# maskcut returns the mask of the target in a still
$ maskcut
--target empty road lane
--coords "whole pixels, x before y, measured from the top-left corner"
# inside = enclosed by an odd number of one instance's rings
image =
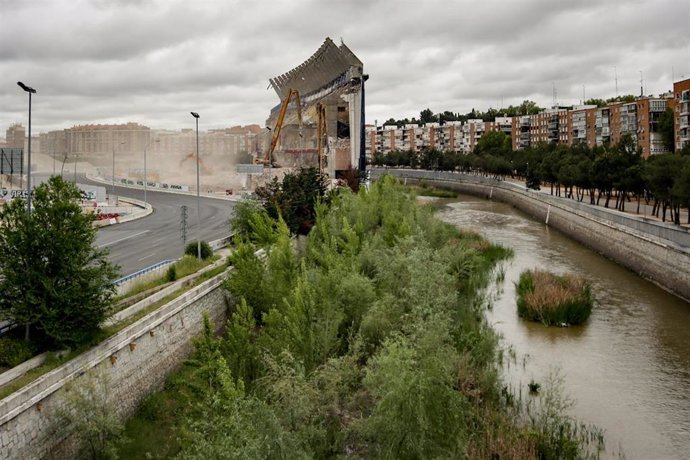
[[[96,245],[110,250],[110,260],[121,266],[121,274],[124,276],[163,260],[177,258],[182,255],[183,249],[181,226],[181,206],[186,205],[188,209],[187,226],[187,240],[195,240],[198,234],[196,196],[147,190],[147,200],[153,207],[154,212],[146,217],[129,222],[101,228],[98,233]],[[210,241],[227,236],[230,232],[228,221],[232,214],[234,205],[232,201],[201,197],[201,240]],[[115,186],[116,194],[120,196],[143,200],[143,190],[120,187]],[[104,184],[91,181],[83,177],[78,182],[104,186]]]

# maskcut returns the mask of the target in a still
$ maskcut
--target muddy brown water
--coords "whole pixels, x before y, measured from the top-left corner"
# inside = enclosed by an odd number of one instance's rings
[[[528,381],[544,382],[556,368],[564,380],[564,391],[576,402],[570,412],[580,421],[605,429],[607,451],[602,457],[617,458],[621,450],[627,459],[690,459],[690,304],[670,294],[642,278],[506,204],[464,196],[445,204],[439,214],[442,219],[463,228],[474,229],[493,242],[512,248],[516,255],[503,265],[505,277],[493,287],[495,299],[487,317],[502,338],[503,345],[515,351],[514,362],[505,367],[506,381],[525,396]],[[522,271],[533,268],[583,275],[591,281],[597,303],[589,320],[582,326],[563,328],[548,327],[520,319],[517,315],[514,284]]]

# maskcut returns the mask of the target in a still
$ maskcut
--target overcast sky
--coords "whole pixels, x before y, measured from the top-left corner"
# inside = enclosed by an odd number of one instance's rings
[[[420,110],[463,112],[505,106],[530,99],[545,107],[552,104],[554,82],[560,104],[580,103],[584,84],[586,97],[608,98],[615,95],[614,75],[617,71],[619,94],[639,94],[641,70],[646,94],[657,94],[672,89],[672,79],[690,78],[690,11],[687,0],[481,0],[463,1],[287,0],[283,1],[139,0],[0,0],[0,137],[12,122],[27,124],[28,96],[15,84],[19,80],[39,90],[33,98],[33,133],[66,128],[77,124],[138,122],[154,128],[177,129],[194,126],[190,111],[200,112],[200,130],[243,124],[264,124],[270,109],[279,102],[274,90],[267,90],[268,79],[296,67],[318,49],[327,35],[339,44],[341,38],[364,63],[367,81],[367,121],[418,116]]]

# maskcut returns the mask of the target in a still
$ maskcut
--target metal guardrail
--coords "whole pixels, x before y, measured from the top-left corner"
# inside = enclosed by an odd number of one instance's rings
[[[150,266],[137,271],[131,274],[118,279],[113,282],[117,285],[122,284],[132,279],[136,278],[159,268],[166,265],[176,262],[176,260],[172,259],[166,259]]]
[[[0,322],[0,336],[1,336],[18,326],[19,325],[15,322],[11,321],[4,321]]]
[[[137,271],[131,274],[118,279],[113,282],[117,285],[120,285],[126,282],[144,275],[162,267],[178,261],[180,259],[167,259],[162,261],[161,261]],[[210,242],[209,245],[214,252],[221,249],[231,242],[235,234],[234,232],[227,236]]]

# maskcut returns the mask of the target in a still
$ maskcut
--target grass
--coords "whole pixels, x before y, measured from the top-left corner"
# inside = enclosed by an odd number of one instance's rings
[[[159,459],[176,457],[181,448],[180,425],[193,407],[192,400],[185,390],[189,383],[195,381],[194,368],[185,363],[167,379],[163,390],[149,395],[141,404],[135,415],[128,419],[125,426],[125,435],[126,441],[118,444],[118,453],[120,458],[135,459]]]
[[[589,283],[581,277],[570,275],[558,275],[544,271],[534,270],[527,270],[522,273],[516,286],[518,312],[519,316],[529,320],[541,322],[546,325],[564,326],[581,324],[589,318],[594,302]]]
[[[436,187],[430,186],[427,184],[423,183],[419,186],[408,186],[408,188],[415,192],[418,195],[423,196],[427,196],[441,198],[457,198],[460,193],[450,190],[441,189]]]
[[[44,364],[31,370],[22,376],[14,380],[0,389],[0,400],[19,390],[41,376],[51,371],[66,362],[78,356],[89,349],[116,334],[128,326],[154,311],[207,280],[221,273],[227,269],[227,265],[222,265],[200,275],[194,282],[185,287],[179,289],[155,303],[118,323],[100,330],[91,341],[71,351],[63,357],[59,357],[55,354],[51,353]]]
[[[177,279],[182,278],[198,271],[204,267],[218,260],[219,256],[215,256],[201,261],[192,256],[186,255],[174,264]],[[154,279],[137,283],[124,295],[116,297],[115,301],[120,302],[125,300],[138,294],[146,292],[165,285],[170,282],[166,273]]]

